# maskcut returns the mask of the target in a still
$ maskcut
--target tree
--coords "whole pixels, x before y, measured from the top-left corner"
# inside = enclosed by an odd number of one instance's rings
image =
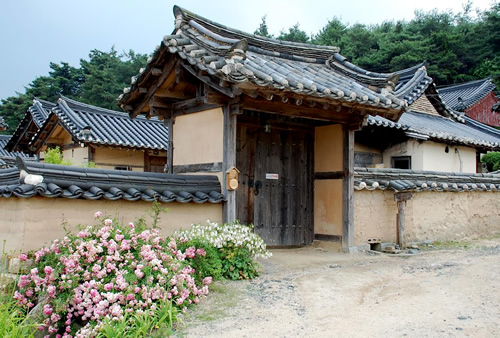
[[[261,19],[262,21],[258,28],[254,31],[254,34],[269,38],[273,38],[273,35],[269,33],[268,28],[266,21],[266,15],[264,15]]]
[[[80,68],[73,67],[64,61],[59,64],[51,62],[48,76],[41,76],[32,81],[25,89],[25,93],[20,93],[2,100],[0,106],[0,116],[3,116],[9,127],[4,133],[13,134],[35,97],[55,103],[61,95],[94,105],[114,110],[118,109],[116,99],[125,87],[130,85],[131,77],[137,74],[139,69],[145,65],[147,58],[146,54],[137,54],[133,51],[119,54],[112,47],[109,53],[96,50],[92,50],[89,55],[89,60],[80,60]]]
[[[288,33],[282,30],[279,35],[278,38],[280,40],[295,42],[307,43],[310,39],[306,32],[301,30],[300,31],[299,25],[298,23],[288,29]]]
[[[95,49],[90,52],[88,61],[82,59],[80,63],[85,80],[82,86],[82,92],[79,99],[87,103],[109,109],[117,110],[116,99],[122,91],[124,87],[130,86],[131,77],[137,74],[141,66],[145,65],[148,56],[141,54],[136,54],[131,50],[127,53],[119,54],[113,47],[109,52],[103,52]]]

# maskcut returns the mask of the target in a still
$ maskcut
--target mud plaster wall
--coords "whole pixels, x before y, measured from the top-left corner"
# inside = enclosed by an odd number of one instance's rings
[[[86,200],[74,200],[55,198],[34,197],[25,199],[17,198],[0,198],[0,244],[6,239],[6,252],[17,251],[24,251],[36,249],[57,238],[62,238],[65,233],[61,224],[63,220],[67,221],[68,228],[74,230],[78,224],[91,225],[96,224],[93,214],[99,210],[112,217],[116,217],[125,224],[147,214],[151,209],[151,203],[142,201],[132,202],[128,201]],[[159,226],[163,235],[171,235],[175,230],[189,228],[192,223],[205,223],[207,219],[218,222],[222,221],[222,204],[165,203],[161,206],[168,208],[169,212],[160,215]],[[147,216],[148,224],[151,224],[151,218]]]
[[[500,192],[415,192],[413,200],[407,201],[405,215],[407,242],[415,242],[427,240],[457,240],[471,238],[486,237],[500,233],[500,209],[497,205],[500,197]],[[354,196],[355,211],[354,215],[355,233],[355,241],[357,245],[367,243],[367,238],[380,238],[385,242],[396,242],[396,224],[397,204],[394,200],[394,192],[377,190],[373,191],[362,190],[364,191],[355,191]]]
[[[144,171],[144,152],[139,150],[139,151],[112,148],[96,147],[94,155],[94,161],[99,168],[108,169],[113,169],[117,166],[130,166],[133,171]]]
[[[342,235],[342,179],[336,180],[314,180],[314,233],[328,235]],[[315,172],[331,172],[343,170],[343,133],[341,125],[332,125],[315,128],[315,141],[314,166]]]
[[[197,113],[176,117],[173,129],[173,142],[174,148],[172,161],[174,165],[182,165],[204,163],[223,162],[223,128],[224,124],[222,108],[218,108]]]

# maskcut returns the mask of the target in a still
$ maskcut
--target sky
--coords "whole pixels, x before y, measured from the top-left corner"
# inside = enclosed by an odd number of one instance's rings
[[[412,20],[415,10],[429,11],[436,8],[440,11],[451,10],[456,13],[462,10],[462,5],[467,0],[420,0],[416,1],[394,0],[330,0],[326,1],[282,0],[213,0],[209,1],[181,0],[171,1],[159,0],[6,0],[0,6],[0,99],[24,92],[24,88],[37,77],[48,75],[50,62],[66,62],[78,68],[80,59],[88,59],[89,52],[94,49],[109,51],[113,46],[118,52],[132,50],[139,53],[151,53],[166,34],[171,34],[174,28],[174,18],[172,9],[175,4],[211,20],[232,28],[251,33],[257,29],[263,16],[267,16],[266,20],[270,33],[276,35],[298,23],[301,29],[310,34],[316,34],[334,17],[340,18],[344,23],[376,24],[392,20]],[[488,9],[495,0],[473,0],[473,8]]]

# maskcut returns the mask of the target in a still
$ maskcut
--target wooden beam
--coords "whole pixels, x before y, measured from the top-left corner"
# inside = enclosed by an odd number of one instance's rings
[[[152,68],[151,70],[151,74],[154,76],[158,76],[162,74],[162,69],[158,68]]]
[[[314,179],[317,180],[330,180],[343,179],[344,177],[344,172],[342,171],[337,171],[333,172],[316,172],[314,175]]]
[[[131,118],[134,118],[141,112],[145,105],[149,103],[150,98],[157,90],[157,89],[161,87],[177,62],[175,58],[172,57],[169,61],[167,61],[162,70],[162,74],[158,78],[158,79],[155,83],[151,85],[143,97],[135,106],[135,107],[129,114]]]
[[[228,103],[231,99],[231,98],[221,93],[211,89],[209,88],[211,87],[207,86],[207,89],[204,94],[204,103],[209,104],[217,104],[224,105]]]
[[[170,116],[166,117],[164,123],[167,128],[168,132],[168,143],[167,164],[167,172],[171,174],[173,173],[173,164],[174,148],[173,144],[174,136],[173,128],[174,120],[173,111],[171,111]]]
[[[204,98],[202,97],[196,97],[194,98],[176,102],[172,104],[172,108],[174,112],[186,109],[191,108],[204,104]]]
[[[233,113],[236,105],[227,104],[223,109],[224,113],[223,158],[223,175],[231,167],[236,165],[236,137],[237,115]],[[226,198],[226,201],[223,206],[223,222],[232,222],[236,220],[237,214],[237,207],[236,190],[228,190],[226,179],[223,176],[222,182],[222,189],[223,193]]]
[[[204,83],[210,86],[216,90],[232,98],[236,97],[235,96],[235,93],[232,87],[227,88],[219,86],[219,84],[214,82],[209,76],[203,75],[198,72],[189,65],[182,63],[182,67],[185,69],[195,77]]]
[[[179,165],[175,165],[173,168],[173,173],[176,174],[186,173],[209,172],[221,172],[222,170],[222,162],[215,162],[213,163],[203,163],[195,164]]]
[[[354,131],[348,128],[348,126],[343,126],[343,173],[344,171],[342,201],[343,209],[342,216],[343,216],[342,239],[342,248],[350,252],[354,244],[354,204],[353,200],[354,188]]]
[[[271,113],[276,113],[281,115],[292,116],[315,119],[340,123],[347,123],[352,121],[352,115],[351,115],[344,111],[338,112],[333,112],[335,111],[308,107],[309,106],[297,106],[294,104],[283,104],[282,101],[269,101],[261,99],[253,99],[243,95],[240,100],[241,106],[240,108]]]

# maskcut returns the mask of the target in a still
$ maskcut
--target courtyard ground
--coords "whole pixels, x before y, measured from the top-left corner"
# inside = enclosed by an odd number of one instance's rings
[[[468,337],[500,337],[500,237],[491,239],[472,242],[466,245],[454,243],[424,250],[419,254],[408,257],[361,253],[349,255],[321,249],[309,248],[272,250],[273,258],[261,261],[261,276],[253,280],[233,282],[229,281],[217,282],[212,287],[212,293],[184,316],[184,326],[176,333],[180,337]]]

